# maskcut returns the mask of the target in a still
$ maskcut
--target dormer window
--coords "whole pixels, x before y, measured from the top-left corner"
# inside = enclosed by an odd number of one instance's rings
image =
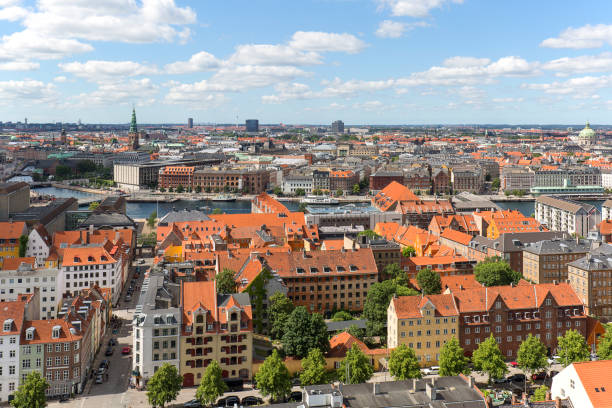
[[[6,332],[11,331],[13,326],[13,319],[8,319],[4,321],[3,327],[3,331]]]
[[[80,258],[75,256],[73,260],[75,263],[80,263],[81,261],[81,259]]]
[[[296,271],[298,274],[302,274],[306,271],[302,268],[298,267],[297,269],[296,267]]]
[[[101,256],[101,260],[103,261],[107,261],[109,259],[105,256]]]
[[[355,265],[350,265],[350,271],[353,272],[357,271],[358,269],[359,268]]]
[[[317,273],[320,271],[315,267],[310,267],[310,273]]]
[[[88,256],[88,262],[94,262],[94,257],[92,256]]]
[[[332,272],[332,268],[328,266],[325,266],[323,269],[324,272],[326,273],[330,273]]]
[[[339,265],[337,265],[337,272],[342,273],[340,272],[345,272],[345,268],[343,266]]]
[[[34,338],[35,328],[31,327],[26,330],[26,340],[33,340]]]
[[[61,330],[61,326],[57,325],[52,328],[52,338],[57,339],[60,337]]]

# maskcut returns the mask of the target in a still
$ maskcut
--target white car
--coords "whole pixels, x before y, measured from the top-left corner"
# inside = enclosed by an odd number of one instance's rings
[[[424,375],[438,375],[440,367],[438,366],[431,366],[433,367],[424,368],[422,371]]]

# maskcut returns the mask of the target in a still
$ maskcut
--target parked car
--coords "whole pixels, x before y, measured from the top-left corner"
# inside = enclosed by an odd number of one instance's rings
[[[288,402],[302,402],[303,395],[302,392],[298,391],[292,391],[288,399]]]
[[[508,377],[508,381],[511,382],[524,382],[525,380],[526,379],[524,374],[515,374]]]
[[[105,381],[103,381],[103,376],[101,375],[97,375],[95,381],[96,384],[101,384]]]
[[[115,346],[117,343],[115,339],[114,338],[110,338],[112,339],[109,339],[108,344],[108,346]]]
[[[128,293],[125,298],[125,300],[126,302],[130,302],[132,298],[132,296]]]
[[[64,394],[59,397],[59,402],[61,403],[68,402],[70,399],[70,395],[68,394]]]
[[[261,405],[265,402],[261,398],[253,396],[246,396],[248,397],[244,397],[241,401],[242,406],[250,406]]]
[[[122,349],[122,353],[123,355],[127,355],[131,353],[131,348],[129,347],[123,347]]]
[[[145,264],[145,260],[144,259],[140,259],[138,263],[141,265]]]
[[[510,365],[511,366],[515,368],[518,367],[518,363],[515,361],[513,361],[509,363]]]
[[[438,366],[431,366],[433,367],[424,368],[422,371],[424,375],[437,375],[439,372],[440,367]]]
[[[97,375],[99,376],[105,373],[106,372],[106,368],[104,367],[100,367],[97,371]]]
[[[109,346],[106,350],[105,352],[105,356],[112,356],[114,351],[112,347]]]
[[[187,402],[183,404],[183,407],[188,408],[202,408],[202,406],[200,402],[196,399],[194,399],[192,400]]]
[[[544,380],[546,377],[547,373],[544,371],[541,372],[532,374],[532,379],[533,381],[540,380]]]
[[[110,365],[110,361],[106,359],[102,360],[99,366],[100,368],[104,367],[104,368],[108,369]]]
[[[503,378],[493,379],[493,382],[496,384],[504,384],[508,382],[508,378],[502,377]]]
[[[236,405],[240,405],[240,398],[236,396],[227,396],[229,397],[225,397],[225,406],[228,407],[233,407],[236,403]]]

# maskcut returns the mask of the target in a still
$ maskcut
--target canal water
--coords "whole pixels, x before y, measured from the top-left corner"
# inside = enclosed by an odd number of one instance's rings
[[[200,200],[198,201],[178,201],[174,203],[159,202],[159,204],[155,203],[127,203],[126,211],[129,216],[133,218],[146,218],[154,211],[159,210],[158,216],[163,216],[172,210],[190,209],[195,210],[208,207],[205,212],[209,212],[218,207],[223,213],[250,213],[251,207],[250,201],[238,200],[231,202],[214,202],[210,200]],[[51,195],[61,198],[73,197],[78,199],[81,198],[102,198],[102,195],[72,190],[53,187],[35,188],[36,193],[47,195]],[[534,212],[534,201],[502,201],[496,203],[503,209],[510,209],[517,210],[527,216],[531,216]],[[283,204],[291,211],[297,211],[300,203],[293,201],[284,201]],[[593,205],[600,210],[604,200],[595,200],[593,201],[580,201]]]

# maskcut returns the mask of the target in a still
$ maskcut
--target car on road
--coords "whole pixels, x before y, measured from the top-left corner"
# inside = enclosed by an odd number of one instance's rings
[[[106,359],[105,359],[101,361],[99,366],[100,368],[104,368],[108,369],[110,365],[110,361]]]
[[[115,346],[117,343],[116,339],[112,338],[110,339],[109,340],[108,345],[111,346]]]
[[[253,396],[246,396],[248,397],[244,397],[241,401],[241,405],[246,406],[250,406],[261,405],[265,402],[261,398]]]
[[[96,374],[98,375],[102,375],[106,372],[106,368],[105,367],[101,367],[97,370]]]
[[[112,356],[114,351],[112,347],[110,346],[106,349],[105,354],[105,356]]]
[[[101,375],[97,375],[95,381],[96,384],[101,384],[105,381],[103,381],[103,376]]]
[[[229,396],[225,397],[225,406],[228,407],[233,407],[236,403],[236,405],[240,405],[240,398],[237,396]]]
[[[203,407],[201,403],[196,399],[193,399],[183,404],[183,407],[188,408],[201,408]]]
[[[145,260],[144,259],[140,259],[138,263],[140,265],[141,265],[145,264]]]
[[[59,397],[59,402],[61,403],[68,402],[70,399],[70,395],[68,394],[64,394]]]
[[[129,347],[123,347],[121,353],[122,351],[122,355],[127,355],[131,353],[131,348]]]
[[[532,374],[532,379],[533,381],[540,380],[544,380],[546,377],[547,373],[544,371],[541,372]]]
[[[125,300],[126,302],[130,302],[132,298],[132,296],[128,293],[125,298]]]
[[[524,382],[526,378],[524,374],[515,374],[508,377],[508,381],[511,382]]]
[[[439,372],[440,367],[438,366],[431,366],[433,367],[424,368],[422,371],[424,375],[437,375]]]

